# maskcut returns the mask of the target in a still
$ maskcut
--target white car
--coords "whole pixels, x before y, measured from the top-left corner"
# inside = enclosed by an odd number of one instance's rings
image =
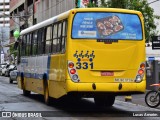
[[[6,65],[1,65],[0,68],[0,74],[2,77],[2,70],[5,66]]]
[[[7,69],[10,65],[8,64],[6,65],[4,65],[1,71],[1,74],[2,76],[6,74],[5,73]]]
[[[19,70],[14,70],[10,72],[10,76],[9,83],[13,83],[13,81],[17,81],[18,71]]]
[[[7,68],[7,70],[5,72],[5,76],[8,77],[10,76],[10,72],[14,70],[16,70],[16,66],[12,64]]]

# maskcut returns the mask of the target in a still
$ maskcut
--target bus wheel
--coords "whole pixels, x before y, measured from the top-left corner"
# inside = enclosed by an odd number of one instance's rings
[[[13,81],[10,77],[9,79],[9,83],[12,84],[13,82]]]
[[[32,91],[24,90],[23,88],[23,95],[25,96],[29,96],[31,92]]]
[[[49,96],[49,92],[47,80],[44,80],[44,100],[45,104],[50,105],[51,99]]]
[[[95,96],[94,99],[96,105],[103,107],[110,107],[114,104],[115,98],[115,96],[107,95],[109,96]]]

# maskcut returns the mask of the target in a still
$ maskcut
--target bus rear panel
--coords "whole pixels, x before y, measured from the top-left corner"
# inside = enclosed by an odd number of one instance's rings
[[[91,92],[95,93],[100,92],[105,93],[126,94],[143,93],[146,87],[145,68],[145,46],[143,18],[141,13],[136,11],[136,12],[125,10],[113,11],[115,10],[110,9],[104,12],[102,8],[98,11],[88,11],[88,12],[81,10],[73,10],[70,18],[74,20],[68,24],[71,24],[71,31],[69,31],[71,35],[68,41],[67,49],[68,53],[68,65],[67,88],[67,92]]]

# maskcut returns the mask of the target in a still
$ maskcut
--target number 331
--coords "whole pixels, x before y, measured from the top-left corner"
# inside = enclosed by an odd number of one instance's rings
[[[86,62],[80,63],[82,62],[77,62],[76,65],[76,69],[88,69],[89,65],[92,70],[93,68],[93,62],[89,64]]]

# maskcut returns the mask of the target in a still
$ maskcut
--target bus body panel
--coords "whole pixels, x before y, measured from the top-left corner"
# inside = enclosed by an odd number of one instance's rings
[[[48,75],[48,80],[49,90],[50,96],[54,98],[58,98],[66,94],[65,86],[66,72],[66,63],[67,65],[66,59],[66,55],[64,54],[60,54],[62,55],[55,55],[36,57],[24,58],[20,59],[25,62],[23,63],[22,61],[20,69],[24,74],[24,80],[25,88],[26,90],[35,92],[40,94],[44,94],[43,76],[46,72]],[[21,88],[22,88],[21,84],[20,76],[18,79],[18,87]],[[31,74],[33,73],[38,73],[36,74]],[[37,78],[38,76],[38,80]]]
[[[146,85],[146,81],[145,80],[140,83],[142,84],[136,83],[122,83],[121,82],[122,86],[122,89],[119,89],[119,85],[120,83],[98,83],[99,82],[95,83],[96,82],[92,83],[91,82],[89,83],[75,83],[70,80],[67,80],[67,92],[84,92],[82,93],[89,92],[96,93],[101,92],[106,93],[104,92],[109,93],[117,93],[118,96],[119,93],[123,93],[124,95],[128,94],[143,93],[145,92]],[[96,86],[96,89],[93,89],[93,84],[97,85]]]
[[[66,68],[67,65],[66,56],[65,54],[62,54],[58,55],[51,55],[50,62],[49,78],[49,92],[50,96],[54,98],[58,98],[66,94],[66,86],[65,81],[67,72],[65,71],[67,71]]]
[[[144,43],[140,41],[136,42],[137,41],[131,42],[127,42],[129,41],[123,42],[121,44],[121,42],[110,44],[99,43],[99,47],[97,42],[93,41],[74,41],[74,39],[71,43],[72,46],[74,46],[74,47],[70,47],[69,51],[73,51],[70,54],[69,60],[74,62],[74,64],[81,69],[77,69],[78,74],[80,79],[80,82],[114,82],[114,78],[119,78],[132,79],[132,83],[134,81],[140,66],[140,64],[145,62],[145,55],[141,53],[145,53],[145,50],[141,48],[143,48]],[[113,73],[114,75],[112,76],[101,76],[101,72],[115,72]],[[91,55],[93,50],[94,52],[94,58],[90,57],[89,58],[85,57],[85,55],[88,50],[88,55]],[[78,51],[77,53],[78,57],[75,57],[76,51]],[[90,59],[94,59],[91,62]],[[87,66],[86,68],[85,64],[86,62]],[[81,52],[82,54],[83,58],[81,56]],[[80,61],[77,60],[81,59],[80,60]]]
[[[20,72],[20,74],[23,74],[24,78],[25,89],[31,91],[38,93],[43,94],[44,90],[43,92],[43,75],[45,74],[49,74],[47,73],[48,67],[47,69],[48,60],[49,56],[47,55],[41,55],[43,56],[38,56],[26,57],[22,57],[21,59],[21,63],[18,67],[18,68]],[[19,76],[18,81],[22,82],[21,81],[21,78]],[[19,87],[22,88],[21,84],[19,84]]]

